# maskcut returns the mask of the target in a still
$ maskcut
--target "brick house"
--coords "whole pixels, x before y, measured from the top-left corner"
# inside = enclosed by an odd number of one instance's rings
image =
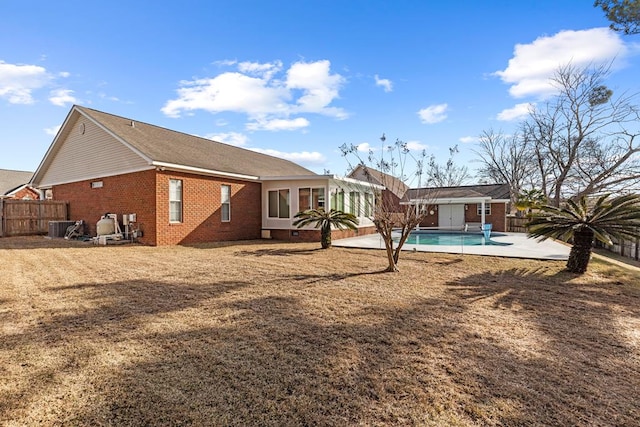
[[[382,202],[388,212],[400,211],[401,202],[409,189],[408,185],[400,179],[394,176],[360,164],[355,167],[348,175],[351,178],[372,183],[384,187],[382,194]]]
[[[427,216],[419,227],[458,230],[467,229],[479,232],[481,224],[492,224],[492,230],[506,232],[506,217],[510,200],[510,193],[508,184],[488,184],[451,187],[438,187],[415,189],[408,190],[402,203],[409,204],[417,208],[426,210]]]
[[[38,190],[29,185],[29,182],[33,176],[33,172],[0,169],[0,198],[7,199],[32,200],[37,200],[40,198],[40,194]]]
[[[474,185],[450,187],[437,187],[411,188],[396,177],[359,164],[349,175],[349,177],[378,184],[384,186],[382,201],[390,212],[397,211],[402,211],[402,205],[421,209],[427,213],[426,217],[420,225],[421,228],[479,231],[481,224],[492,224],[492,230],[506,232],[506,216],[510,199],[510,190],[507,184]]]
[[[108,212],[122,218],[135,218],[134,226],[141,231],[138,241],[150,245],[167,245],[266,238],[294,240],[319,240],[319,231],[314,229],[298,229],[292,226],[294,213],[311,207],[336,208],[353,212],[361,220],[357,233],[369,233],[375,230],[361,201],[371,199],[376,186],[361,181],[329,175],[319,175],[290,161],[84,107],[73,106],[30,182],[49,199],[68,201],[70,220],[85,220],[90,235],[96,235],[96,223]],[[353,235],[352,231],[335,231],[334,238]]]

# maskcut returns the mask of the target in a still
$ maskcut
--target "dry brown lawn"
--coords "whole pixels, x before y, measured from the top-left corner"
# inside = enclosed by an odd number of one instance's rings
[[[398,274],[381,273],[386,264],[383,252],[335,248],[323,251],[315,244],[252,242],[186,247],[102,246],[33,237],[0,239],[0,426],[238,425],[281,426],[296,425],[547,426],[635,426],[640,424],[640,273],[594,260],[585,276],[566,274],[563,262],[438,254],[404,253]]]

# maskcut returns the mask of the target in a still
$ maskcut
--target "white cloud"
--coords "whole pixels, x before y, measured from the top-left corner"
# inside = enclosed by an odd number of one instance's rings
[[[199,79],[192,81],[182,81],[178,90],[178,98],[167,102],[162,109],[163,113],[171,117],[179,117],[181,113],[200,109],[214,113],[227,111],[247,114],[251,116],[270,114],[285,114],[289,108],[285,101],[289,95],[285,88],[269,86],[269,81],[261,78],[248,76],[237,72],[227,72],[210,79]]]
[[[214,61],[213,64],[219,66],[232,66],[237,64],[238,62],[239,61],[235,60],[225,59],[227,60],[222,60]]]
[[[206,135],[206,138],[216,141],[239,147],[243,147],[247,145],[248,140],[247,136],[241,133],[235,132],[226,132],[228,133],[212,134]]]
[[[409,141],[405,144],[407,144],[407,148],[412,151],[418,151],[425,150],[429,148],[429,146],[418,141]]]
[[[295,130],[307,127],[311,123],[305,118],[300,117],[293,119],[270,119],[272,120],[259,119],[246,125],[247,129],[252,131],[263,130],[273,131],[288,130]]]
[[[528,44],[516,44],[514,54],[505,70],[495,72],[504,82],[511,85],[509,92],[514,97],[536,96],[543,97],[554,93],[555,89],[550,83],[549,79],[559,67],[569,64],[580,68],[595,64],[609,63],[614,60],[621,60],[628,52],[627,48],[618,34],[606,28],[594,28],[589,30],[571,31],[562,31],[552,36],[546,36],[540,37]]]
[[[73,90],[65,89],[58,89],[50,91],[49,101],[53,104],[57,106],[64,106],[67,104],[73,104],[77,102],[77,99],[71,95],[75,92]]]
[[[33,65],[10,64],[0,60],[0,98],[6,98],[10,104],[31,104],[35,101],[32,96],[32,92],[46,86],[52,78],[45,68],[39,66]]]
[[[347,114],[340,108],[331,106],[332,102],[339,98],[339,92],[345,82],[343,76],[330,72],[330,62],[326,60],[312,62],[295,62],[285,71],[280,61],[264,63],[225,61],[222,65],[236,65],[238,71],[222,73],[214,77],[180,82],[180,86],[177,90],[177,98],[166,102],[161,111],[168,116],[175,117],[197,110],[204,110],[212,113],[233,112],[247,115],[250,121],[247,128],[274,130],[303,128],[309,125],[308,120],[303,118],[290,119],[291,115],[306,113],[321,114],[340,119],[346,118]]]
[[[497,120],[504,121],[510,121],[518,119],[527,116],[531,110],[531,108],[535,107],[535,103],[520,103],[509,109],[505,109],[497,115]]]
[[[376,85],[379,86],[383,87],[384,91],[387,92],[391,92],[392,90],[393,83],[388,79],[380,79],[378,75],[377,74],[374,76]]]
[[[445,102],[445,104],[432,105],[420,110],[418,114],[422,122],[428,124],[433,124],[444,121],[447,117],[446,112],[448,110],[448,106]]]
[[[303,164],[321,164],[325,162],[326,158],[321,153],[317,152],[309,152],[305,151],[301,152],[290,152],[292,153],[283,152],[271,149],[249,148],[253,151],[265,154]]]
[[[331,102],[339,97],[339,91],[345,80],[340,74],[330,74],[330,61],[324,60],[308,63],[304,62],[294,63],[287,72],[286,86],[289,90],[294,89],[302,90],[303,94],[297,100],[297,106],[292,109],[296,112],[305,112],[318,113],[342,119],[348,117],[342,109],[333,107],[328,107]]]
[[[71,75],[70,74],[69,72],[60,72],[59,71],[58,76],[63,78],[67,78]]]
[[[61,127],[61,125],[57,125],[49,128],[45,128],[44,130],[46,134],[54,136],[57,135],[57,134]]]
[[[238,70],[243,73],[260,76],[268,80],[271,79],[274,74],[282,70],[283,65],[281,61],[276,61],[271,63],[242,62],[238,63]]]
[[[459,141],[465,144],[473,143],[478,141],[478,138],[473,136],[467,136],[459,138]]]
[[[356,146],[358,152],[364,152],[368,153],[370,151],[375,151],[375,147],[374,149],[369,143],[365,142],[363,143],[361,143]]]

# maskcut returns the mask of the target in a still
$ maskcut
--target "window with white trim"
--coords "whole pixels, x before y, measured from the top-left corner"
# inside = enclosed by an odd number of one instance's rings
[[[298,207],[300,211],[311,209],[324,209],[325,205],[325,190],[323,186],[319,188],[301,188],[298,190],[299,194],[299,205]]]
[[[485,206],[485,215],[491,215],[491,205],[490,203],[486,203]],[[478,216],[482,216],[482,204],[478,203],[480,204],[477,204],[477,214]]]
[[[332,209],[344,212],[344,205],[345,195],[344,190],[336,190],[332,195],[332,199],[331,204]]]
[[[170,179],[169,182],[169,222],[182,222],[182,180]]]
[[[374,206],[374,195],[371,193],[365,193],[364,214],[365,217],[371,217],[373,212]]]
[[[231,193],[231,185],[221,185],[221,218],[222,222],[230,222],[230,215]]]
[[[358,217],[360,216],[361,207],[360,198],[360,193],[356,191],[351,191],[349,194],[349,213]]]
[[[272,190],[268,191],[268,218],[290,218],[290,189],[282,189],[280,190]]]

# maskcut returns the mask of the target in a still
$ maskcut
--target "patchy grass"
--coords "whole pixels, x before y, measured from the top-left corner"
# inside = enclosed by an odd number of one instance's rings
[[[488,425],[639,425],[640,417],[640,273],[595,259],[586,275],[576,276],[565,272],[563,262],[420,253],[403,253],[398,274],[381,273],[387,264],[381,251],[344,249],[318,250],[318,244],[251,242],[184,247],[100,246],[38,238],[0,238],[0,424],[10,426],[37,425],[435,425],[465,426]]]

